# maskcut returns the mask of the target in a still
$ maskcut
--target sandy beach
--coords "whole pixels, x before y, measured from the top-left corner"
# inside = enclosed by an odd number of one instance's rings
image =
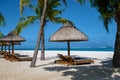
[[[31,61],[23,61],[17,62],[19,61],[13,62],[12,62],[5,60],[1,55],[0,60],[0,80],[119,80],[120,78],[120,69],[116,69],[112,67],[112,62],[113,52],[111,51],[71,51],[71,55],[83,57],[92,59],[93,61],[94,59],[94,63],[92,64],[76,65],[72,65],[68,67],[65,65],[58,64],[54,64],[54,60],[56,60],[58,59],[57,54],[60,53],[64,55],[67,55],[67,51],[45,51],[45,55],[46,59],[45,61],[41,61],[39,55],[38,56],[35,68],[30,68],[30,65]],[[29,55],[31,58],[33,55],[33,51],[27,50],[16,50],[15,53],[23,55]]]

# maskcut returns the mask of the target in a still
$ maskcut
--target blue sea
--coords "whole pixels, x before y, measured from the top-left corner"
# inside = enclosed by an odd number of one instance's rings
[[[110,47],[104,47],[102,48],[72,48],[69,50],[74,51],[114,51],[114,48]],[[45,48],[45,50],[53,50],[66,51],[68,49],[66,48]],[[28,47],[30,48],[15,48],[15,50],[34,50],[36,48],[32,48]],[[41,50],[40,48],[39,50]]]
[[[105,45],[105,48],[104,46],[99,44],[100,45],[94,45],[96,44],[92,45],[87,45],[80,43],[71,43],[70,50],[73,51],[114,51],[114,47],[112,46],[113,47],[108,47],[112,45]],[[57,50],[66,51],[67,49],[67,44],[65,43],[46,43],[45,46],[45,50]],[[35,42],[28,42],[24,43],[20,45],[15,45],[15,50],[34,50],[36,45]],[[41,50],[40,48],[39,50]]]

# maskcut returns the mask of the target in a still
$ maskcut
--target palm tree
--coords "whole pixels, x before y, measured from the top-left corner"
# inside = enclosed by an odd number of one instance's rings
[[[63,18],[57,16],[62,13],[62,10],[55,9],[57,8],[55,7],[61,6],[60,1],[61,0],[48,0],[50,1],[44,0],[45,1],[41,0],[38,0],[38,4],[37,7],[30,4],[31,0],[20,0],[20,10],[22,15],[25,6],[29,6],[36,14],[35,16],[30,16],[23,18],[21,18],[20,23],[19,21],[17,28],[16,26],[16,30],[18,33],[19,34],[22,30],[24,28],[28,25],[32,23],[36,20],[40,20],[40,29],[38,34],[38,38],[37,41],[36,46],[33,57],[31,64],[31,67],[34,67],[36,62],[36,58],[38,53],[39,46],[42,39],[42,46],[41,55],[41,59],[43,60],[45,59],[44,54],[44,28],[48,20],[49,21],[60,23],[65,23],[67,20]],[[65,3],[66,3],[65,0],[62,1]]]
[[[90,0],[92,7],[95,7],[98,11],[100,14],[100,19],[102,20],[105,27],[108,32],[109,32],[108,26],[109,22],[110,24],[112,20],[116,20],[115,21],[117,25],[117,29],[116,36],[115,46],[113,60],[113,66],[116,67],[120,67],[120,0]]]
[[[0,15],[0,26],[2,26],[6,23],[5,22],[4,18],[1,12]]]

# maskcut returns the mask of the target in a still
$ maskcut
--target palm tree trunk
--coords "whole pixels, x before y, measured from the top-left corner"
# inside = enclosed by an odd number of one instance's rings
[[[117,15],[116,19],[117,25],[116,39],[115,44],[115,48],[113,58],[113,67],[120,67],[120,11]]]
[[[43,26],[44,26],[42,29],[41,34],[41,41],[42,39],[41,44],[41,58],[39,59],[44,60],[45,60],[45,53],[44,52],[45,48],[45,44],[44,39],[45,41],[44,32],[44,28],[45,27],[46,23],[46,19],[44,19],[44,23]]]
[[[117,30],[116,36],[115,47],[113,59],[113,66],[116,67],[120,67],[120,25]]]
[[[41,60],[45,60],[44,47],[45,44],[44,39],[45,41],[44,36],[44,29],[43,27],[42,34],[42,40],[41,47],[42,45],[41,50]]]
[[[43,27],[44,29],[44,24],[45,16],[47,5],[47,0],[44,0],[44,6],[41,18],[40,29],[38,35],[38,37],[35,50],[34,53],[30,67],[35,67],[36,60],[38,52],[38,51],[40,44],[42,33]]]

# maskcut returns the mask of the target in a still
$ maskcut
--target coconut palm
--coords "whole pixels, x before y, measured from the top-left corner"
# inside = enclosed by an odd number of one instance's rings
[[[38,5],[36,6],[31,5],[31,0],[20,0],[20,10],[22,15],[25,6],[29,6],[30,9],[35,10],[33,11],[37,14],[34,16],[29,16],[22,18],[21,19],[16,28],[17,33],[19,34],[22,30],[24,28],[28,25],[32,23],[34,23],[35,20],[40,20],[40,28],[37,41],[36,46],[34,53],[33,59],[32,60],[31,67],[34,67],[35,65],[37,55],[40,43],[41,42],[42,42],[41,57],[42,61],[43,60],[45,59],[44,54],[44,28],[47,22],[47,21],[51,21],[57,23],[63,23],[67,21],[66,19],[59,17],[57,16],[62,13],[62,10],[55,9],[57,8],[55,7],[61,6],[60,1],[61,0],[48,0],[50,1],[44,0],[45,1],[41,0],[38,0]],[[66,3],[65,0],[62,1],[65,3]]]
[[[100,14],[100,19],[102,20],[105,27],[108,32],[109,32],[108,25],[113,20],[116,22],[117,26],[116,38],[115,45],[114,53],[113,60],[113,66],[116,67],[120,67],[120,0],[90,0],[92,7],[95,7],[98,11]]]
[[[0,26],[2,26],[6,23],[5,22],[4,18],[1,12],[0,15]]]
[[[5,25],[5,21],[3,16],[1,12],[0,13],[0,26],[4,26]],[[0,39],[4,36],[0,31]],[[1,50],[3,50],[3,46],[1,46]]]

